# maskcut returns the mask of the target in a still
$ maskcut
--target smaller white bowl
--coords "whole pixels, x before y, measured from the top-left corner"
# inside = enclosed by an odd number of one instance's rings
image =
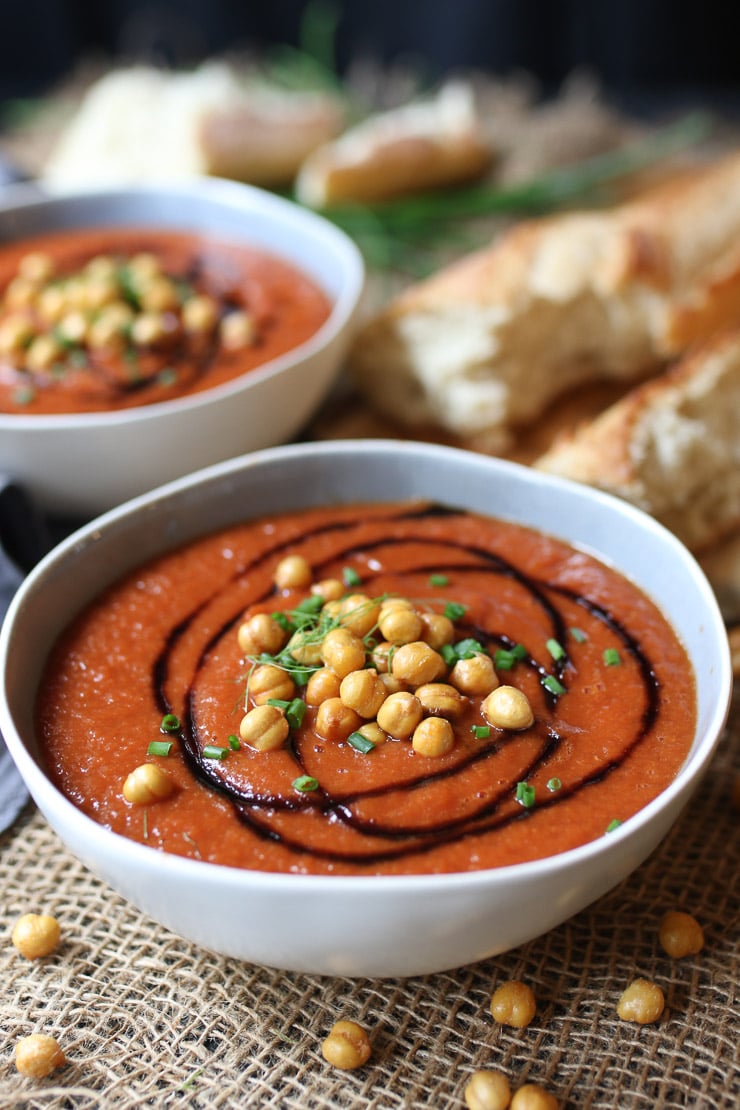
[[[295,204],[256,188],[225,180],[205,178],[192,181],[47,196],[36,185],[8,187],[0,199],[0,243],[73,228],[112,227],[149,227],[202,233],[251,244],[279,256],[313,277],[333,301],[332,314],[309,341],[231,382],[191,396],[116,412],[46,415],[0,414],[0,471],[24,486],[42,508],[55,513],[88,517],[189,472],[245,452],[285,442],[301,430],[326,395],[340,367],[350,337],[364,285],[364,267],[360,253],[350,238],[329,222]]]
[[[661,841],[695,790],[716,748],[729,708],[732,680],[728,642],[714,594],[696,561],[668,530],[626,503],[589,488],[496,459],[427,444],[369,441],[314,444],[273,449],[218,465],[115,509],[67,539],[32,572],[14,599],[0,635],[0,729],[35,801],[60,837],[88,867],[145,912],[184,938],[231,957],[302,972],[378,977],[424,974],[468,964],[517,946],[558,925],[625,879]],[[424,498],[528,525],[591,551],[619,569],[655,600],[685,645],[696,674],[698,705],[696,732],[689,755],[670,787],[615,831],[579,848],[521,865],[458,874],[358,877],[271,874],[218,866],[155,851],[102,828],[74,806],[45,775],[34,728],[34,708],[47,650],[67,623],[111,582],[144,560],[205,533],[245,519],[315,505],[388,501]]]

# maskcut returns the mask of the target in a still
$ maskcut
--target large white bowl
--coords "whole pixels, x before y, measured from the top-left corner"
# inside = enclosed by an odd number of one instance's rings
[[[672,535],[641,512],[604,494],[506,462],[434,445],[349,441],[273,449],[215,466],[110,512],[63,543],[33,571],[14,600],[0,635],[0,728],[35,801],[63,841],[92,870],[148,914],[178,934],[218,952],[257,963],[306,972],[375,977],[422,974],[458,966],[510,949],[552,928],[615,886],[645,859],[673,824],[707,767],[725,722],[731,691],[731,669],[726,635],[713,593],[695,560]],[[423,497],[523,523],[595,551],[643,588],[667,615],[689,652],[697,676],[698,724],[691,752],[678,776],[661,795],[609,836],[550,858],[513,867],[461,874],[401,877],[317,877],[242,871],[160,853],[103,829],[75,808],[52,784],[41,767],[34,729],[34,705],[46,649],[83,604],[136,563],[207,531],[247,518],[315,504],[378,501]]]
[[[88,517],[189,472],[233,456],[289,440],[307,422],[331,386],[344,356],[364,284],[364,266],[357,248],[345,234],[324,219],[284,199],[241,183],[207,178],[187,182],[46,196],[35,186],[10,186],[0,197],[0,243],[71,228],[143,226],[199,232],[250,243],[283,257],[313,277],[334,302],[330,317],[311,340],[231,382],[194,395],[118,412],[47,415],[0,414],[0,470],[25,486],[42,507],[58,513]]]

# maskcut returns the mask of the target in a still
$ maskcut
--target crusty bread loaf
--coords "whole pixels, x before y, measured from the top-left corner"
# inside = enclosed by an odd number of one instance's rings
[[[629,386],[656,371],[693,341],[714,331],[740,313],[740,153],[718,163],[688,171],[626,204],[605,211],[571,212],[521,222],[493,243],[404,291],[360,330],[350,351],[349,364],[355,383],[376,408],[409,425],[431,423],[493,451],[506,450],[516,429],[534,422],[555,399],[582,383],[611,379]]]
[[[305,205],[320,207],[348,201],[367,203],[467,181],[480,176],[491,164],[492,150],[477,116],[473,90],[464,82],[449,82],[432,97],[372,116],[348,130],[337,139],[316,149],[302,165],[296,181],[296,196]]]
[[[533,464],[536,468],[589,484],[624,498],[659,519],[695,551],[706,549],[740,525],[740,329],[716,334],[658,377],[634,389],[596,418],[555,443]]]
[[[232,178],[264,186],[284,186],[292,182],[301,163],[313,149],[338,134],[344,124],[344,107],[337,98],[321,93],[284,92],[242,80],[237,72],[224,62],[213,61],[189,72],[171,72],[144,65],[112,71],[92,84],[42,169],[41,178],[60,185],[124,184],[205,174]]]

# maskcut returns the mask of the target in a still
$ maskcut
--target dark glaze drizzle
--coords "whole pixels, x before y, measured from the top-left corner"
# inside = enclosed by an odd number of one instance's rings
[[[429,543],[463,553],[467,560],[458,562],[452,557],[442,565],[435,553],[426,565],[415,564],[409,573],[418,574],[435,570],[460,576],[486,568],[491,574],[512,578],[544,613],[552,637],[564,645],[568,641],[567,622],[554,598],[564,598],[606,627],[637,666],[644,698],[640,722],[618,758],[607,760],[596,769],[566,783],[558,792],[539,799],[535,810],[508,806],[517,782],[507,782],[465,815],[417,828],[363,819],[356,809],[362,802],[424,788],[460,774],[478,764],[493,760],[506,744],[515,742],[515,734],[502,731],[450,767],[429,768],[397,785],[330,793],[321,786],[309,795],[265,793],[230,782],[227,775],[215,772],[212,761],[203,758],[194,690],[198,674],[217,645],[234,630],[244,613],[243,603],[203,647],[187,696],[180,738],[185,761],[195,779],[230,799],[240,821],[259,837],[277,842],[299,855],[364,867],[426,852],[442,844],[481,835],[531,817],[533,813],[559,805],[611,775],[650,734],[660,711],[660,686],[652,665],[634,636],[604,607],[561,585],[531,579],[499,555],[461,542],[454,538],[431,537]],[[352,829],[368,841],[361,851],[335,851],[312,845],[271,823],[276,815],[308,811]],[[178,640],[185,635],[208,601],[173,628],[152,672],[153,693],[163,714],[173,711],[166,694],[169,658]],[[562,733],[542,719],[532,727],[539,730],[539,749],[516,777],[525,780],[552,761],[564,742]],[[383,537],[358,548],[353,542],[332,551],[329,563],[405,543],[426,544],[426,536],[414,534],[413,539]],[[570,656],[566,654],[548,667],[531,656],[518,664],[538,674],[540,681],[547,674],[556,674],[567,691]],[[457,623],[462,635],[473,636],[490,649],[514,646],[505,632]],[[295,539],[277,542],[252,563],[238,567],[226,589],[248,572],[294,546]],[[456,513],[443,506],[433,505],[396,514],[394,518],[407,521]],[[308,772],[302,753],[305,735],[292,739],[290,751],[297,776]],[[327,524],[303,535],[303,540],[353,528],[356,521]],[[250,598],[250,606],[266,602],[274,589]],[[553,711],[561,699],[544,691],[545,704]],[[368,573],[357,589],[371,590],[374,573]],[[322,577],[323,564],[313,566],[317,577]]]

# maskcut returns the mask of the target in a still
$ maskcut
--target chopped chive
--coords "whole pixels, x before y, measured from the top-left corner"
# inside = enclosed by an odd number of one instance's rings
[[[306,614],[316,614],[321,610],[324,604],[324,598],[318,594],[313,594],[300,602],[297,606],[295,612]]]
[[[147,754],[157,756],[168,756],[173,746],[173,741],[151,741],[148,746],[147,750]]]
[[[362,580],[358,572],[354,568],[347,566],[342,569],[342,580],[345,586],[351,587],[360,585]]]
[[[205,745],[202,750],[202,756],[207,759],[222,760],[226,759],[230,753],[230,748],[213,745]]]
[[[293,631],[293,625],[285,612],[280,611],[276,611],[270,614],[272,620],[273,620],[286,632]]]
[[[293,780],[292,786],[300,792],[309,792],[317,790],[319,786],[318,780],[312,776],[306,775],[302,775]]]
[[[294,698],[289,702],[285,711],[286,718],[291,728],[296,729],[300,728],[306,713],[306,704],[301,698]]]
[[[360,732],[354,732],[349,735],[347,742],[356,750],[364,754],[368,753],[375,748],[375,744]]]
[[[564,649],[560,643],[554,638],[547,639],[546,645],[547,649],[554,660],[557,661],[563,658],[566,654]]]
[[[14,402],[19,405],[27,405],[34,401],[36,396],[36,392],[32,386],[20,386],[14,391],[13,398]]]
[[[443,611],[443,615],[452,621],[459,620],[465,613],[467,608],[464,604],[453,602],[448,602]]]
[[[535,803],[535,788],[526,782],[518,782],[516,787],[515,800],[525,808],[532,808]]]
[[[180,719],[175,714],[166,714],[162,719],[160,726],[160,730],[164,733],[173,733],[179,731],[181,727]]]
[[[582,643],[587,640],[587,636],[580,628],[576,627],[572,627],[570,630],[571,635],[578,643]]]
[[[605,833],[609,833],[614,831],[621,826],[622,822],[618,819],[614,819],[610,821],[605,830]]]
[[[554,675],[547,675],[542,680],[543,687],[551,693],[557,695],[561,695],[566,693],[566,689]]]
[[[458,661],[458,657],[455,648],[452,644],[443,644],[439,650],[439,653],[447,665],[451,667],[455,665]]]
[[[522,643],[517,643],[511,650],[512,656],[518,661],[526,659],[528,655],[527,649]]]
[[[549,779],[546,785],[547,790],[551,792],[558,792],[562,787],[562,783],[559,777],[554,777]]]
[[[240,740],[238,736],[234,734],[230,734],[227,739],[230,750],[240,750],[241,746]]]
[[[618,650],[614,648],[607,648],[604,652],[603,658],[606,665],[609,666],[617,666],[621,665],[621,657]]]
[[[289,700],[274,698],[267,698],[266,704],[285,710],[287,710],[291,703]]]
[[[440,587],[445,586],[449,584],[449,579],[445,574],[437,573],[435,574],[431,574],[428,581],[431,586]]]
[[[176,384],[178,379],[176,370],[171,367],[165,367],[156,375],[156,380],[159,385],[167,386]]]
[[[476,739],[485,739],[489,738],[491,734],[491,730],[490,726],[478,725],[471,726],[471,731]]]
[[[469,659],[478,654],[483,654],[485,650],[482,644],[474,638],[467,638],[455,643],[454,648],[458,659]]]
[[[504,671],[512,669],[517,661],[512,652],[508,649],[498,648],[494,655],[494,665],[496,669]]]

